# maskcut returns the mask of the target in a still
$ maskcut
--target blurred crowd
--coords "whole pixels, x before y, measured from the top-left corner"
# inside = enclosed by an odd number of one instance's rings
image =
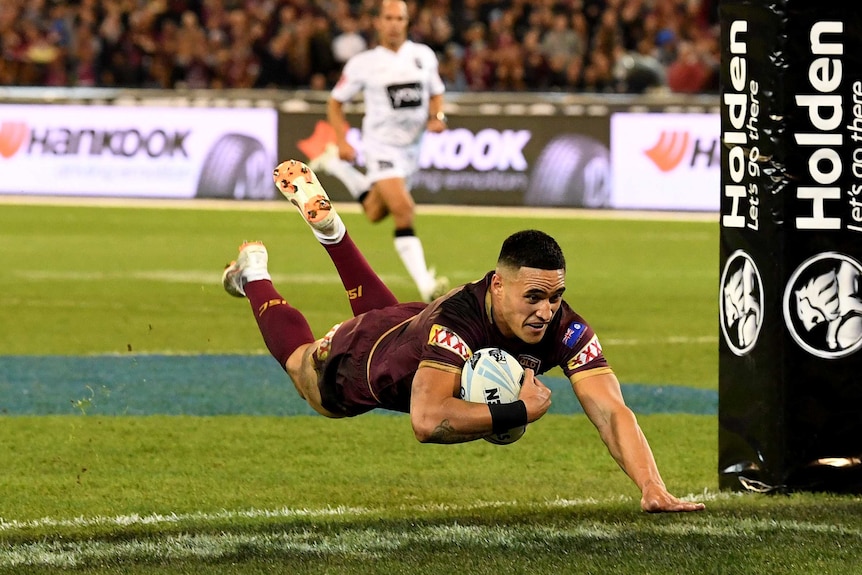
[[[0,86],[76,86],[146,88],[242,88],[329,89],[337,80],[344,62],[353,54],[375,45],[373,14],[379,0],[1,0],[0,11]],[[407,0],[411,16],[410,39],[428,44],[438,53],[441,74],[450,91],[550,91],[616,93],[641,93],[660,90],[684,93],[718,92],[719,42],[716,0]]]

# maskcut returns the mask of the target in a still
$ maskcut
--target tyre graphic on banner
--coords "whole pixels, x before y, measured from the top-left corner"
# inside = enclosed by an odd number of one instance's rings
[[[253,137],[236,133],[228,133],[219,138],[213,145],[206,157],[202,166],[195,196],[201,198],[242,199],[272,199],[276,197],[271,175],[274,164],[262,143]]]
[[[611,195],[610,166],[610,154],[607,147],[593,138],[577,134],[568,134],[554,138],[548,143],[539,155],[533,167],[528,187],[524,196],[524,204],[535,206],[570,206],[592,208],[601,208],[608,207]]]

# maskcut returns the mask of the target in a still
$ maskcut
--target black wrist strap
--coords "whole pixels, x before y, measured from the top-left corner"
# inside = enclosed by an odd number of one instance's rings
[[[491,415],[493,433],[501,433],[526,425],[528,422],[527,412],[525,404],[521,399],[514,402],[505,404],[501,403],[490,404],[488,405]]]

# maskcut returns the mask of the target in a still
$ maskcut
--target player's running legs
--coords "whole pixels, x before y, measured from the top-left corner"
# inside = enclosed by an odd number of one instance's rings
[[[349,162],[340,158],[337,144],[331,142],[325,146],[324,151],[316,157],[309,160],[308,165],[312,170],[318,173],[326,173],[340,180],[350,195],[361,204],[364,196],[369,192],[371,184],[366,175]]]
[[[222,278],[223,285],[227,293],[236,297],[247,297],[266,345],[271,354],[289,375],[298,393],[317,412],[328,417],[338,417],[323,407],[311,356],[317,346],[309,324],[300,311],[290,305],[277,291],[273,285],[267,268],[268,252],[261,242],[245,242],[240,246],[238,257],[225,268]]]
[[[363,201],[363,209],[371,222],[377,221],[388,214],[392,217],[395,228],[393,241],[395,250],[415,284],[423,301],[430,302],[447,292],[450,285],[446,277],[437,277],[435,271],[427,266],[422,240],[415,233],[414,226],[415,204],[407,188],[406,180],[400,177],[390,177],[376,181],[370,193]]]
[[[394,245],[396,252],[416,285],[422,300],[428,302],[446,293],[449,288],[448,278],[436,276],[435,270],[427,266],[422,242],[415,233],[413,223],[415,207],[404,177],[390,177],[382,179],[372,184],[369,178],[347,161],[340,159],[337,145],[332,143],[327,145],[323,152],[309,162],[310,167],[333,176],[342,182],[352,197],[360,203],[368,220],[373,223],[378,223],[391,214],[395,226]]]
[[[302,163],[295,160],[289,160],[280,164],[274,171],[273,175],[276,186],[287,199],[297,207],[319,241],[327,251],[340,276],[348,297],[354,316],[373,309],[377,309],[397,303],[397,299],[374,271],[351,239],[342,220],[332,205],[327,194],[312,170]]]

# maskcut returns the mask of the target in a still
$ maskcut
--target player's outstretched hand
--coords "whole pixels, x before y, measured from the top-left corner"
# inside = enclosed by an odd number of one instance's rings
[[[676,512],[684,512],[699,511],[705,509],[704,503],[685,501],[681,500],[669,493],[663,485],[652,483],[644,488],[641,501],[641,506],[644,511],[651,513]]]
[[[532,422],[543,416],[549,408],[551,403],[551,390],[535,378],[534,370],[527,368],[524,375],[524,379],[518,399],[523,400],[527,410],[528,422]]]

